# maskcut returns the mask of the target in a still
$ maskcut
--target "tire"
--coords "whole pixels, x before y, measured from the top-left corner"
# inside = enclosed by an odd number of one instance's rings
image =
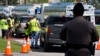
[[[44,41],[41,39],[44,38],[43,34],[41,34],[40,37],[40,47],[44,47]]]
[[[61,47],[64,53],[65,51],[66,53],[66,46],[65,45],[61,45]]]
[[[49,52],[51,47],[51,45],[47,43],[44,43],[44,50],[45,52]]]
[[[44,41],[43,43],[40,39],[40,47],[44,47]]]

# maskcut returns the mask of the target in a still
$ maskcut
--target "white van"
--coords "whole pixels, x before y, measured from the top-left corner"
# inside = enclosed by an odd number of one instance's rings
[[[91,6],[93,5],[83,4],[86,11],[85,11],[83,15],[85,18],[87,20],[91,22],[95,25],[95,15],[94,10],[95,12],[95,7]],[[73,17],[73,12],[70,10],[73,10],[74,6],[75,5],[68,5],[66,8],[66,17]]]
[[[34,4],[34,6],[33,7],[29,7],[27,10],[27,15],[33,16],[31,15],[36,15],[36,16],[41,24],[44,23],[45,19],[44,21],[43,15],[41,9],[42,11],[41,5],[39,4]]]
[[[14,6],[8,6],[4,8],[3,9],[3,15],[4,13],[7,17],[8,16],[12,15],[12,10],[16,7]]]

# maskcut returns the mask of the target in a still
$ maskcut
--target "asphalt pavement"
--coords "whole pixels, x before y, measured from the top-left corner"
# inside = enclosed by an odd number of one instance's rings
[[[61,53],[57,52],[59,53],[55,52],[45,52],[44,53],[43,48],[39,48],[41,49],[33,49],[29,51],[31,52],[25,53],[19,53],[21,52],[13,53],[12,51],[12,55],[15,56],[64,56],[64,53]],[[18,39],[15,38],[11,39],[21,44],[23,44],[23,39]],[[0,53],[0,56],[4,56],[5,53]],[[39,43],[39,42],[38,41],[38,43]]]
[[[24,54],[19,52],[15,53],[12,52],[12,55],[15,56],[64,56],[64,53],[59,52],[61,53],[57,52],[45,52],[44,53],[43,48],[41,48],[37,50],[33,49],[33,50],[29,52]],[[23,44],[23,39],[18,39],[15,38],[11,39],[21,44]],[[96,50],[95,52],[95,56],[100,56],[100,50]],[[0,53],[0,56],[4,56],[4,53]],[[30,43],[31,45],[31,42]],[[38,41],[38,43],[39,43],[39,42]]]
[[[27,53],[19,53],[21,52],[13,53],[12,51],[12,55],[15,56],[32,56],[33,54],[33,52],[31,51]],[[21,44],[23,44],[23,41],[25,40],[21,39],[13,38],[11,39]],[[4,56],[5,53],[0,53],[0,56]]]

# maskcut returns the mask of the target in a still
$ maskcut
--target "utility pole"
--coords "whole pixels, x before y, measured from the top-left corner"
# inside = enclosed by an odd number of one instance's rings
[[[14,1],[12,0],[12,6],[14,3]]]
[[[21,4],[21,2],[22,1],[18,0],[18,4],[22,5]]]
[[[27,4],[27,2],[28,1],[24,0],[24,4]]]
[[[6,7],[8,4],[8,0],[6,0]]]

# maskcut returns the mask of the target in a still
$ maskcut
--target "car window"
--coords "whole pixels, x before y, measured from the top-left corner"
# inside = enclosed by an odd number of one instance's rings
[[[89,17],[91,16],[84,16],[84,19],[88,20],[89,22],[91,18]]]
[[[72,18],[64,17],[48,17],[47,19],[47,23],[50,24],[63,24],[70,19]]]
[[[23,23],[27,22],[29,20],[25,18],[20,18],[20,22]]]
[[[29,17],[22,17],[21,19],[20,17],[20,21],[21,23],[25,23],[29,21],[29,19],[32,19]]]

